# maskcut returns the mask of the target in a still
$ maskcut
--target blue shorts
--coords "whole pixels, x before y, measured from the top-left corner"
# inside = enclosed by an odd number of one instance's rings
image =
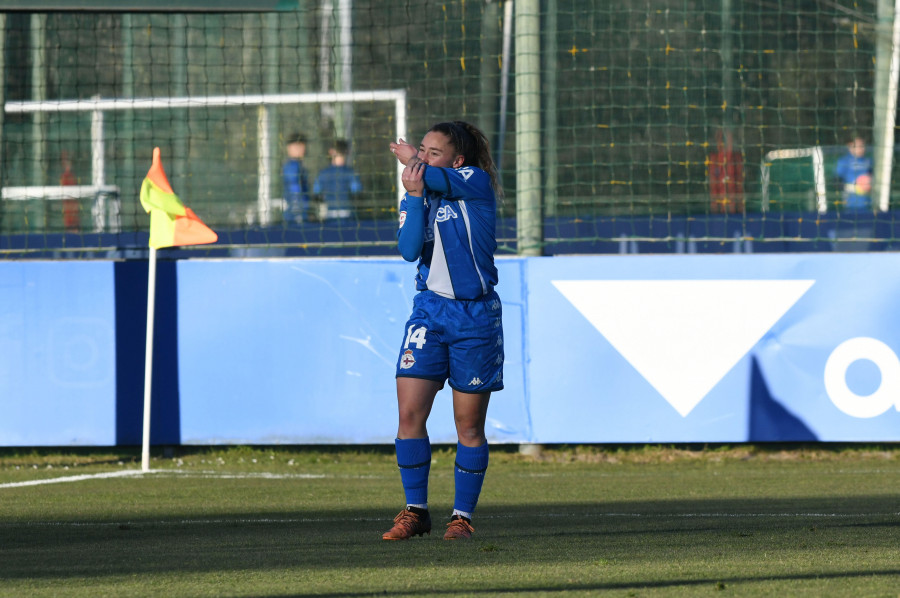
[[[407,322],[396,368],[396,377],[413,377],[443,382],[448,380],[453,389],[468,393],[496,392],[504,387],[502,374],[504,357],[502,319],[502,306],[498,295],[493,291],[478,300],[462,300],[445,298],[430,291],[421,291],[415,295],[412,314]]]

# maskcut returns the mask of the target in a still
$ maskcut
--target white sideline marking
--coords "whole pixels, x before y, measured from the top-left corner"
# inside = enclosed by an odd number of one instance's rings
[[[316,479],[335,478],[340,476],[325,474],[305,474],[301,473],[293,474],[289,473],[281,474],[266,472],[252,473],[254,472],[234,473],[225,473],[205,470],[201,471],[177,470],[151,470],[149,473],[161,475],[179,475],[191,477],[225,479]],[[367,479],[374,476],[350,476]]]
[[[128,470],[93,474],[87,474],[45,479],[6,483],[0,484],[0,488],[9,488],[31,486],[56,483],[84,481],[82,480],[122,477],[141,474],[143,472],[139,470]]]
[[[123,526],[175,526],[241,524],[255,525],[268,524],[278,525],[307,523],[364,522],[389,521],[390,517],[327,517],[263,518],[233,518],[162,520],[87,522],[36,521],[18,522],[0,522],[0,528],[21,527],[94,527]],[[577,514],[580,518],[590,517],[603,518],[664,519],[697,518],[812,518],[845,519],[897,517],[900,513],[706,513],[656,513],[652,514],[640,513],[595,513],[590,515]],[[538,513],[528,515],[529,518],[540,517],[568,517],[577,515],[564,513]],[[512,519],[523,515],[483,515],[478,518],[484,520]]]
[[[151,474],[164,475],[183,475],[207,478],[236,479],[250,479],[254,478],[269,479],[315,479],[333,477],[325,474],[290,474],[256,473],[231,474],[208,471],[151,470],[146,472],[142,470],[126,470],[122,471],[78,475],[19,482],[1,483],[0,489],[83,481],[95,479],[102,479],[131,476],[138,476]]]
[[[254,473],[223,473],[205,470],[199,471],[157,469],[148,471],[138,470],[128,470],[6,483],[0,484],[0,489],[123,477],[150,475],[169,475],[224,479],[317,479],[343,477],[325,474],[278,474],[266,472]],[[682,519],[693,518],[822,518],[841,519],[879,517],[900,517],[900,513],[834,513],[812,512],[744,513],[644,513],[606,512],[586,514],[544,512],[531,514],[527,517],[562,518],[574,516],[604,518]],[[138,525],[215,525],[239,523],[244,524],[275,524],[318,523],[348,521],[379,521],[388,517],[367,517],[363,518],[329,517],[313,518],[299,517],[295,518],[256,518],[168,520],[128,522],[50,522],[0,523],[0,527],[68,527]],[[521,515],[483,515],[478,519],[510,519]],[[381,476],[346,476],[361,479],[370,479]]]

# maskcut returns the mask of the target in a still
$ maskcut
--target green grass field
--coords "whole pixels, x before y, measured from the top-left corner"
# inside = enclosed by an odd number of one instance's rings
[[[383,542],[380,537],[404,502],[392,451],[388,448],[184,448],[167,457],[154,455],[151,474],[140,474],[139,454],[119,450],[0,451],[0,596],[401,596],[881,596],[900,597],[900,447],[747,446],[694,449],[666,447],[552,447],[535,456],[520,455],[514,447],[494,446],[471,542],[443,542],[443,524],[453,505],[452,453],[447,446],[435,451],[429,496],[435,525],[432,535],[403,542]],[[60,478],[70,481],[31,485],[26,483]]]

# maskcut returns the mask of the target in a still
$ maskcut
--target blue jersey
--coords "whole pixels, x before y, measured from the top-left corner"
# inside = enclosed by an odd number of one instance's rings
[[[844,194],[845,206],[850,209],[868,209],[870,202],[870,190],[866,189],[864,193],[857,185],[858,180],[861,175],[871,175],[873,171],[873,160],[867,156],[857,157],[848,152],[838,160],[836,167],[836,174],[844,184]]]
[[[307,171],[300,160],[290,159],[283,164],[283,189],[285,205],[285,221],[302,221],[302,220],[309,203],[309,188]]]
[[[322,196],[329,209],[340,210],[348,210],[352,209],[351,197],[362,191],[362,184],[353,169],[347,165],[339,166],[332,165],[322,170],[314,182],[313,193]]]
[[[497,204],[490,177],[484,170],[469,166],[455,169],[426,166],[423,178],[425,185],[424,199],[407,195],[401,200],[398,244],[405,259],[411,261],[419,257],[416,280],[417,291],[429,290],[439,295],[452,299],[475,300],[491,292],[497,283],[497,272],[493,257],[497,246],[495,233]]]

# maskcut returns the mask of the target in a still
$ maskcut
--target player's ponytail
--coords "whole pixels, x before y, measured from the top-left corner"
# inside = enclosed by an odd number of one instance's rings
[[[442,133],[447,136],[459,155],[464,156],[464,165],[470,165],[475,166],[487,172],[491,179],[494,192],[498,200],[503,198],[503,191],[498,171],[491,155],[489,142],[486,137],[478,128],[471,124],[463,121],[452,121],[435,124],[430,130]]]

